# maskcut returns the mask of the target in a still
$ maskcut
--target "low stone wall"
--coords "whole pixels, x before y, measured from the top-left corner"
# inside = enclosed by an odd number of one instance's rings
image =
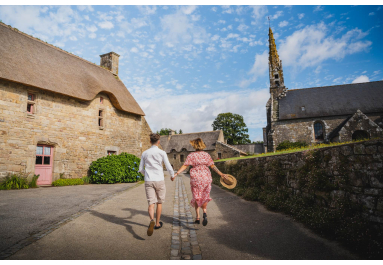
[[[248,200],[259,200],[270,209],[286,212],[322,234],[329,235],[335,239],[341,240],[352,248],[362,252],[367,257],[382,257],[383,207],[383,140],[380,139],[306,151],[281,155],[217,162],[217,167],[223,172],[237,177],[238,185],[232,191]],[[219,178],[217,174],[213,172],[213,182],[219,184]]]
[[[249,154],[258,154],[265,153],[265,151],[263,143],[258,143],[260,144],[247,144],[231,145],[234,147]]]

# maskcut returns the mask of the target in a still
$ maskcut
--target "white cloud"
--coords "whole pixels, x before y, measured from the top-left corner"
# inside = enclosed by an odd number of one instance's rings
[[[227,22],[224,20],[220,20],[216,23],[221,24],[225,24]]]
[[[373,73],[374,75],[378,75],[380,72],[380,70],[375,71]]]
[[[277,11],[274,15],[269,18],[272,20],[278,19],[281,15],[282,16],[283,15],[283,11]]]
[[[102,21],[104,22],[100,22],[99,21],[98,26],[104,29],[112,29],[114,26],[112,22],[108,21]]]
[[[298,13],[298,18],[301,19],[306,15],[304,13],[300,13],[299,15]]]
[[[368,50],[372,43],[372,42],[365,40],[360,40],[368,34],[357,28],[349,31],[339,38],[335,38],[329,34],[328,29],[324,23],[320,23],[320,24],[308,26],[300,30],[296,31],[285,39],[280,46],[279,50],[285,66],[292,66],[303,69],[307,67],[311,67],[319,65],[322,62],[329,59],[339,60],[345,57],[346,55]]]
[[[87,5],[80,5],[76,7],[81,11],[87,10],[88,11],[92,11],[90,12],[94,11],[93,7],[89,5],[85,6]]]
[[[91,32],[95,32],[99,29],[94,25],[89,25],[91,26],[87,26],[86,29]]]
[[[266,50],[261,54],[256,54],[254,63],[252,67],[248,73],[251,77],[249,79],[245,79],[240,82],[239,86],[242,87],[246,87],[257,80],[258,77],[261,76],[265,75],[268,69],[268,51]]]
[[[335,83],[341,82],[339,81],[343,78],[341,77],[337,77],[339,78],[336,78],[332,81]]]
[[[366,75],[362,75],[358,77],[351,82],[354,83],[363,83],[368,82],[370,81],[368,77]]]
[[[132,47],[130,50],[130,52],[137,53],[139,52],[138,48],[136,47]]]
[[[314,12],[318,12],[323,10],[325,8],[323,6],[319,5],[314,8]]]
[[[371,12],[370,11],[369,16],[371,16],[375,15],[375,12]]]
[[[288,25],[290,23],[287,21],[283,21],[278,24],[280,28],[281,27],[284,27]]]
[[[157,7],[155,6],[151,6],[145,5],[147,6],[137,6],[137,7],[142,14],[148,15],[152,15],[156,13],[156,11]]]
[[[326,18],[327,19],[334,17],[334,14],[330,14],[324,17]]]
[[[268,10],[266,6],[249,6],[253,9],[252,12],[252,16],[255,20],[255,24],[256,23],[262,18],[264,18],[268,11]]]
[[[218,11],[217,10],[217,7],[213,7],[210,9],[214,12]]]
[[[248,26],[244,24],[241,24],[236,28],[240,31],[244,31],[248,29],[249,27]]]
[[[90,33],[88,36],[89,38],[94,39],[97,37],[96,33]]]
[[[193,5],[189,5],[191,6],[183,6],[181,7],[181,11],[185,14],[190,15],[192,13],[196,10],[197,6]]]
[[[215,41],[219,39],[220,37],[220,36],[216,34],[216,36],[215,34],[212,38],[211,36],[211,40]]]
[[[69,39],[73,41],[77,41],[77,37],[75,36],[70,36]]]

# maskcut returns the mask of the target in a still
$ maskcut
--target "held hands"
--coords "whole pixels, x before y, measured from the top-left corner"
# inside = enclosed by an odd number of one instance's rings
[[[225,179],[228,179],[226,175],[227,174],[222,174],[221,177]]]

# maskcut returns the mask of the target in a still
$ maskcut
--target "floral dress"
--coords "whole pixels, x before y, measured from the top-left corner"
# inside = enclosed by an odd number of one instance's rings
[[[211,173],[208,167],[214,164],[214,163],[211,157],[208,153],[202,151],[198,151],[192,153],[188,155],[186,160],[184,164],[186,166],[192,166],[192,169],[190,171],[190,181],[193,198],[191,201],[191,205],[194,207],[196,202],[200,208],[204,203],[211,201],[210,195],[211,187],[212,180]]]

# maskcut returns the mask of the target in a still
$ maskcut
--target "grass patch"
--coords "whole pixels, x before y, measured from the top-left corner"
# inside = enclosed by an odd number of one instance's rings
[[[79,185],[83,185],[84,183],[83,179],[77,178],[73,178],[75,179],[59,179],[53,182],[52,185],[55,186],[64,186]]]
[[[214,162],[222,162],[232,160],[237,160],[255,158],[262,157],[279,155],[305,151],[309,150],[313,150],[323,148],[344,145],[352,143],[362,142],[372,140],[376,140],[374,139],[363,139],[361,140],[352,141],[346,142],[335,143],[323,144],[318,144],[300,148],[296,148],[286,149],[284,150],[271,153],[265,153],[249,156],[239,157],[235,157],[217,160]]]

